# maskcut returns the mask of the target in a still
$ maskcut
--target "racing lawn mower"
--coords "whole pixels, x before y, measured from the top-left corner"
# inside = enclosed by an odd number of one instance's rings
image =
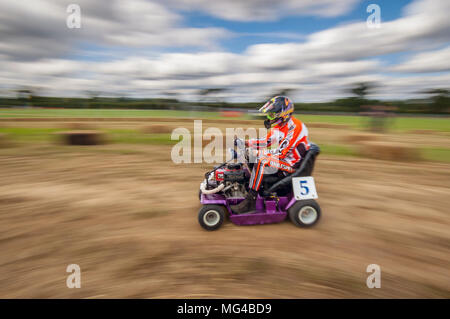
[[[315,186],[314,179],[311,175],[313,170],[316,157],[320,152],[320,148],[315,144],[311,143],[308,151],[294,172],[287,176],[276,174],[264,175],[262,188],[256,198],[256,210],[242,214],[235,214],[229,206],[237,204],[245,198],[249,187],[250,171],[249,154],[244,142],[236,137],[235,142],[237,150],[230,148],[231,159],[209,171],[205,175],[205,180],[200,184],[199,197],[202,207],[198,214],[198,221],[203,228],[210,231],[218,229],[223,223],[227,215],[231,222],[237,225],[249,225],[275,223],[285,220],[288,214],[291,221],[298,227],[310,227],[317,223],[321,215],[320,205],[314,200],[318,198]]]

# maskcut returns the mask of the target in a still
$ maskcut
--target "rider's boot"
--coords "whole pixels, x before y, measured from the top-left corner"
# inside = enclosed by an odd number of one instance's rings
[[[236,205],[231,205],[230,207],[232,211],[236,214],[241,214],[253,211],[256,209],[256,202],[257,192],[252,189],[250,189],[246,197],[243,201]]]

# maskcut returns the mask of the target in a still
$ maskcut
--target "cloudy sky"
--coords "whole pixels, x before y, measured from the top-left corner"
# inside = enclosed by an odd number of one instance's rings
[[[374,81],[379,85],[372,97],[381,99],[416,98],[424,88],[450,88],[450,0],[374,0],[370,1],[348,0],[122,0],[32,0],[28,1],[0,0],[0,94],[6,94],[17,87],[26,86],[37,88],[42,95],[65,96],[85,96],[87,91],[99,91],[102,95],[136,97],[155,97],[174,94],[183,99],[196,99],[199,89],[217,87],[226,88],[225,98],[230,101],[256,101],[278,89],[289,88],[297,90],[291,97],[296,101],[324,101],[346,96],[345,90],[355,82]],[[381,28],[368,28],[366,21],[368,16],[367,7],[372,2],[381,7]],[[74,3],[81,7],[81,28],[67,28],[68,6]]]

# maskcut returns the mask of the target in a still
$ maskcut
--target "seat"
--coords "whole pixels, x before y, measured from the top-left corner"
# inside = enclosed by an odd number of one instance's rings
[[[302,160],[298,163],[297,168],[293,173],[287,176],[281,176],[277,174],[270,175],[264,176],[263,181],[263,186],[265,195],[271,194],[275,192],[279,195],[282,195],[291,192],[291,182],[293,177],[311,176],[314,168],[315,162],[316,157],[320,154],[320,149],[318,145],[310,142],[310,147],[308,151],[306,151],[305,155]]]

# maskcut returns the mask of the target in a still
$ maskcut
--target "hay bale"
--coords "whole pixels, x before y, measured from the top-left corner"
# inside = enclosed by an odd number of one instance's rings
[[[307,127],[312,128],[324,128],[343,129],[347,129],[351,127],[349,125],[341,124],[323,123],[306,123]]]
[[[57,133],[61,136],[63,144],[70,145],[96,145],[105,143],[106,141],[105,137],[103,132],[97,131],[80,130],[76,131],[68,131]]]
[[[442,135],[442,132],[437,131],[433,130],[422,129],[419,129],[415,130],[411,130],[407,133],[423,135],[425,134],[428,135]]]
[[[344,137],[343,141],[347,143],[352,143],[352,144],[356,143],[360,143],[370,141],[375,141],[380,140],[380,136],[376,134],[364,133],[360,134],[356,134],[348,135]]]
[[[10,147],[12,144],[7,135],[7,134],[0,133],[0,148],[3,148]]]
[[[141,130],[144,133],[149,134],[172,133],[173,128],[171,126],[155,124],[153,125],[144,126]]]
[[[94,125],[86,123],[75,122],[71,122],[69,123],[65,123],[63,126],[63,128],[71,130],[91,130],[95,129]]]
[[[364,141],[359,146],[360,154],[366,157],[377,159],[395,161],[411,161],[420,160],[420,155],[417,149],[409,146],[405,144],[376,141]]]

